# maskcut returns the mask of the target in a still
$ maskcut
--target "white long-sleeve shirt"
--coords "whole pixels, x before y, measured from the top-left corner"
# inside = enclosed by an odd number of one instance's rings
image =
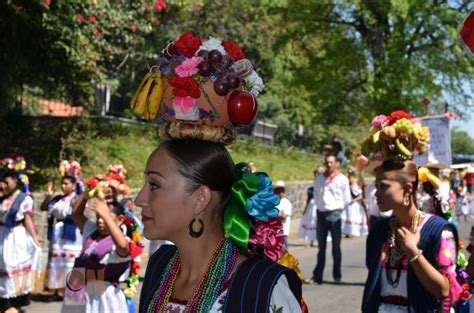
[[[314,196],[318,210],[324,212],[339,210],[343,210],[346,205],[350,203],[351,199],[350,187],[348,178],[344,175],[340,173],[331,179],[327,178],[323,174],[317,173],[314,184]]]

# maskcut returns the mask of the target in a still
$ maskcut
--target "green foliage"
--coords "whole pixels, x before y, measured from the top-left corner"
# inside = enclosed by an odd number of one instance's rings
[[[455,128],[451,132],[451,143],[452,153],[455,154],[474,154],[474,139],[470,137],[468,133],[466,131],[462,131]]]
[[[318,159],[315,155],[302,153],[291,148],[283,147],[273,147],[262,144],[252,140],[240,140],[229,147],[229,151],[235,163],[241,162],[245,162],[250,160],[254,162],[258,171],[267,172],[272,180],[299,181],[308,180],[312,180],[313,176],[313,170]]]
[[[11,106],[27,86],[42,90],[43,97],[67,100],[71,103],[92,106],[95,83],[104,82],[113,86],[113,100],[125,105],[144,75],[169,39],[175,39],[184,32],[194,31],[203,36],[211,35],[238,42],[266,82],[265,92],[259,99],[259,119],[279,125],[276,140],[279,144],[298,145],[316,151],[337,132],[350,148],[356,146],[362,130],[374,115],[402,108],[416,115],[422,115],[421,99],[428,97],[436,102],[446,93],[453,102],[472,106],[472,94],[463,82],[470,81],[474,73],[473,61],[462,51],[456,34],[468,11],[469,1],[425,1],[421,0],[363,1],[293,1],[281,0],[249,1],[193,1],[189,0],[167,1],[167,8],[159,12],[153,8],[154,0],[52,1],[49,6],[38,0],[9,0],[0,3],[0,31],[4,34],[0,43],[0,97]],[[306,129],[303,138],[297,138],[296,131],[299,123]],[[455,107],[460,114],[464,106]],[[1,110],[3,116],[7,110]]]

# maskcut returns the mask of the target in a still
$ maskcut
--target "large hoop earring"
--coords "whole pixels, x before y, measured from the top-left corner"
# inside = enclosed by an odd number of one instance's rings
[[[409,206],[410,202],[409,197],[410,196],[406,195],[403,200],[404,207],[405,206]]]
[[[190,236],[194,238],[198,238],[203,234],[204,230],[204,225],[203,221],[199,218],[198,217],[197,221],[200,225],[200,226],[199,230],[195,231],[193,227],[194,223],[196,222],[196,218],[193,217],[192,221],[189,224],[188,228]]]

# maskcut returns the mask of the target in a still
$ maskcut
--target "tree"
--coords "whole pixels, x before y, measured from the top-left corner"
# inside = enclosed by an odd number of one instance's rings
[[[458,103],[472,104],[472,94],[462,86],[462,82],[471,80],[474,72],[473,63],[462,50],[457,39],[457,31],[468,11],[469,1],[409,1],[405,0],[391,1],[342,1],[329,2],[313,1],[297,1],[280,8],[279,13],[289,22],[290,27],[283,28],[280,33],[282,44],[292,40],[310,59],[300,78],[312,95],[312,102],[316,110],[322,112],[324,119],[323,124],[340,123],[351,124],[355,121],[360,121],[376,113],[388,113],[394,109],[403,108],[413,113],[421,113],[421,101],[425,96],[440,97],[443,91],[453,95]]]
[[[472,139],[466,131],[459,130],[458,128],[454,128],[451,132],[451,141],[452,153],[455,154],[469,154],[474,155],[474,139]]]
[[[93,103],[94,88],[96,83],[103,82],[116,86],[135,78],[137,67],[141,69],[142,64],[146,64],[156,55],[148,41],[152,41],[156,38],[150,38],[153,28],[160,28],[160,19],[189,1],[176,1],[171,5],[161,0],[130,1],[124,0],[59,1],[11,0],[0,2],[0,29],[2,36],[0,43],[0,67],[2,74],[0,86],[0,95],[6,103],[13,104],[26,86],[39,88],[45,96],[51,98],[67,99],[74,104],[89,105]]]

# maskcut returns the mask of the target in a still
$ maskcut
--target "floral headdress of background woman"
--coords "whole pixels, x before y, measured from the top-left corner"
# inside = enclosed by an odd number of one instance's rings
[[[23,192],[29,195],[30,193],[30,184],[29,179],[25,172],[26,170],[26,162],[23,156],[15,153],[9,153],[5,157],[0,159],[0,169],[7,172],[14,172],[18,175],[19,185]]]
[[[66,175],[71,175],[75,177],[76,179],[76,194],[80,195],[84,190],[84,185],[79,176],[81,170],[81,166],[79,162],[75,160],[60,160],[58,169],[61,177],[63,177]]]
[[[136,288],[139,282],[139,272],[141,261],[140,256],[144,247],[143,240],[141,234],[143,226],[139,219],[135,213],[135,207],[132,200],[128,196],[129,192],[129,188],[125,181],[126,169],[120,164],[112,164],[108,166],[108,175],[97,175],[85,182],[88,188],[87,193],[89,198],[98,198],[104,200],[109,203],[111,202],[118,203],[123,208],[124,216],[123,224],[125,227],[123,230],[125,235],[130,238],[129,247],[130,255],[132,259],[129,276],[127,283],[127,287],[124,291],[129,307],[133,307],[133,302],[132,298],[137,292]]]
[[[375,117],[371,123],[371,133],[367,139],[362,143],[362,153],[369,156],[368,158],[360,157],[357,159],[366,165],[369,170],[374,169],[385,161],[397,162],[412,161],[416,153],[420,155],[425,153],[428,147],[430,139],[429,128],[422,126],[420,119],[413,118],[404,111],[400,110],[392,112],[390,115],[380,115]],[[435,203],[440,203],[439,189],[442,181],[427,167],[418,167],[417,183],[429,184],[432,198]],[[458,252],[456,260],[457,272],[456,278],[458,282],[463,288],[463,292],[459,296],[460,305],[466,302],[469,295],[469,291],[464,291],[468,287],[467,280],[467,275],[464,270],[467,264],[466,258],[462,252]],[[450,220],[450,211],[435,210],[436,214]],[[462,248],[462,240],[459,240],[458,245],[460,251]]]

